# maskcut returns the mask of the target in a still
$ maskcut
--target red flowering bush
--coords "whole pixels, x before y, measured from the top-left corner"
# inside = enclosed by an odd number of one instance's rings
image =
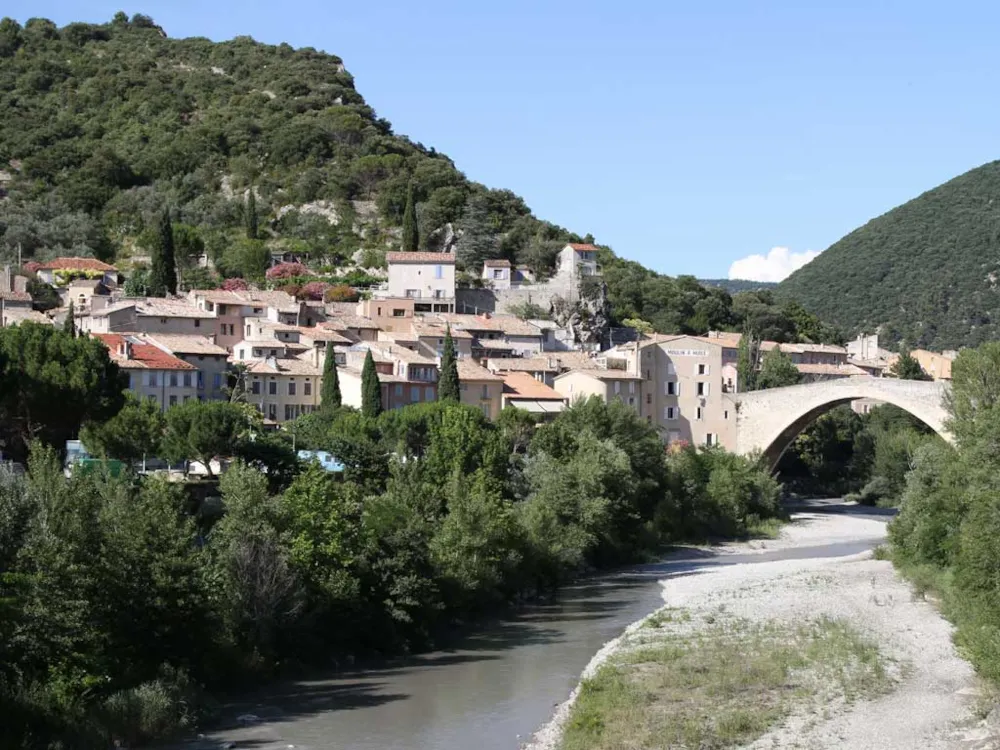
[[[330,288],[330,284],[318,281],[315,281],[304,284],[299,291],[299,297],[303,299],[312,300],[323,300],[325,292]]]
[[[32,274],[36,273],[38,271],[42,264],[38,262],[34,261],[28,261],[22,264],[22,270],[27,273]]]
[[[265,275],[267,279],[286,279],[310,275],[308,270],[302,263],[281,263],[267,270]]]
[[[245,291],[249,289],[249,285],[247,281],[241,278],[230,278],[224,280],[221,284],[219,288],[226,291]]]
[[[325,297],[325,301],[332,302],[357,302],[360,298],[360,294],[350,286],[346,284],[339,284],[330,287],[326,292]]]

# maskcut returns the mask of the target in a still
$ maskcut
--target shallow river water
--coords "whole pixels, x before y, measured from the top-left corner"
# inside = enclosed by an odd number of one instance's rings
[[[530,607],[503,619],[484,624],[448,649],[401,660],[378,668],[338,673],[327,678],[272,685],[240,704],[227,707],[227,716],[253,714],[261,720],[242,727],[236,722],[209,735],[211,748],[223,743],[263,750],[280,748],[374,750],[429,748],[436,750],[515,750],[550,717],[556,705],[566,699],[593,655],[629,625],[663,605],[658,580],[692,574],[701,567],[773,560],[845,556],[862,552],[880,543],[880,538],[751,554],[717,554],[687,551],[665,561],[591,579],[563,589],[557,602]]]

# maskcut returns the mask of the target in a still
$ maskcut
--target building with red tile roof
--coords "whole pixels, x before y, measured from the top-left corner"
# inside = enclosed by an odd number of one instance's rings
[[[108,348],[110,357],[128,377],[128,388],[140,399],[153,401],[163,410],[192,399],[203,398],[198,389],[198,368],[146,340],[138,334],[122,333],[91,334]]]

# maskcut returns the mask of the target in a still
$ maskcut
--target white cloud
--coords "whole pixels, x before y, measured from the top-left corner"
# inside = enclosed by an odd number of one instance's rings
[[[754,254],[733,262],[729,269],[728,278],[768,282],[779,282],[818,256],[820,251],[807,251],[799,253],[793,253],[786,247],[774,247],[766,255]]]

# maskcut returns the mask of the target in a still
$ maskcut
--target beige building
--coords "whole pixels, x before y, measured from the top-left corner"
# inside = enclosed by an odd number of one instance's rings
[[[138,336],[113,333],[92,334],[108,348],[110,357],[128,377],[128,387],[138,398],[155,402],[161,410],[199,397],[198,385],[198,371],[195,366],[178,358]]]
[[[292,358],[281,359],[272,357],[247,363],[246,382],[246,401],[256,407],[266,420],[280,424],[316,410],[320,403],[321,385],[321,369],[308,357],[304,359]]]
[[[228,354],[225,349],[215,344],[206,336],[167,334],[147,334],[141,336],[142,340],[157,347],[183,361],[197,368],[196,389],[199,400],[222,400],[227,398],[228,374]]]
[[[551,387],[555,378],[563,369],[558,359],[552,356],[543,357],[513,358],[492,358],[487,360],[486,367],[493,372],[505,376],[509,373],[525,373],[534,379]]]
[[[35,272],[41,281],[56,287],[64,287],[74,280],[79,279],[88,279],[101,281],[107,288],[113,288],[117,286],[118,276],[118,270],[113,266],[93,258],[65,257],[59,257],[41,264]]]
[[[517,408],[539,415],[553,418],[565,408],[567,400],[562,394],[526,372],[508,372],[504,374],[503,397],[503,406]]]
[[[480,410],[487,419],[494,420],[498,417],[503,406],[503,389],[504,379],[468,359],[458,359],[457,364],[460,386],[460,402]]]
[[[498,290],[510,289],[512,285],[512,265],[509,260],[503,259],[487,259],[484,264],[481,276],[488,287]]]
[[[554,378],[554,389],[571,403],[596,395],[607,403],[617,399],[635,409],[637,413],[642,414],[643,386],[643,378],[625,371],[607,369],[609,370],[572,370]]]
[[[404,331],[409,330],[414,321],[414,308],[415,300],[411,298],[401,298],[389,297],[381,298],[375,297],[370,299],[360,301],[355,305],[356,309],[350,312],[351,316],[361,316],[370,320],[382,330],[389,331]],[[334,318],[339,314],[345,314],[344,310],[329,316]]]
[[[266,319],[274,323],[310,326],[318,324],[325,315],[321,310],[301,302],[285,292],[277,291],[256,291],[192,290],[187,294],[190,304],[200,310],[212,314],[216,321],[215,342],[229,351],[245,337],[245,319],[250,318]]]
[[[935,380],[945,380],[950,381],[952,377],[952,363],[957,357],[957,351],[947,351],[940,353],[922,349],[914,349],[910,353],[918,362],[923,370]]]
[[[450,312],[454,310],[455,298],[455,255],[450,253],[403,252],[385,253],[388,269],[388,281],[386,298],[413,299],[415,312]]]
[[[92,309],[90,313],[77,319],[78,328],[85,333],[103,334],[109,333],[133,332],[215,336],[216,314],[192,306],[185,300],[158,298],[128,298],[113,303],[101,309]]]

